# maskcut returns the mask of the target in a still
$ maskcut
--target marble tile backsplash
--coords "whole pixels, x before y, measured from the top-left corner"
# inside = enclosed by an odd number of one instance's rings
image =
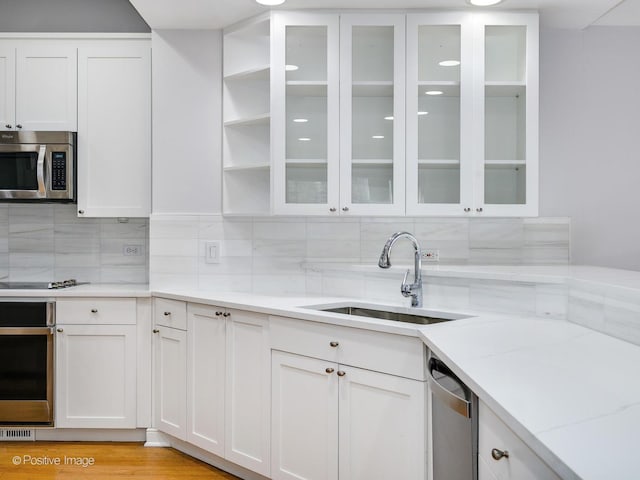
[[[93,283],[148,283],[148,219],[129,219],[125,224],[115,218],[89,219],[76,217],[76,205],[64,204],[0,204],[0,281],[50,281],[72,278]],[[125,246],[138,246],[139,255],[125,255]]]
[[[394,232],[405,230],[415,234],[424,249],[439,250],[440,264],[569,264],[570,223],[568,218],[503,219],[481,218],[477,219],[398,217],[329,218],[317,217],[239,217],[171,215],[152,215],[150,222],[150,282],[153,289],[177,286],[192,288],[287,294],[317,293],[320,278],[303,267],[305,263],[376,264],[385,241]],[[393,264],[408,264],[413,262],[411,245],[402,238],[394,249],[392,258]],[[205,263],[205,241],[221,241],[220,263]]]

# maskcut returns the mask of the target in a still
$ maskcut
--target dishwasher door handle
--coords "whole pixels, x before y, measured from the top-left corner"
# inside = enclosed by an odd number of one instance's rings
[[[444,363],[433,357],[429,359],[428,368],[428,381],[433,395],[452,410],[466,418],[471,418],[472,407],[471,402],[457,395],[445,388],[437,381],[433,375],[434,371],[445,375],[453,380],[460,386],[463,391],[466,391],[467,389],[460,380]]]

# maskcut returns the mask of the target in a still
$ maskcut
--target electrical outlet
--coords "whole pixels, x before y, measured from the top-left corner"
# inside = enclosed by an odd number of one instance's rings
[[[141,245],[124,245],[123,248],[123,255],[126,256],[141,256],[143,251],[143,246]]]
[[[438,262],[439,260],[439,250],[422,250],[422,254],[421,256],[423,261],[428,262]]]
[[[220,251],[221,245],[220,241],[205,241],[205,263],[215,264],[220,263]]]

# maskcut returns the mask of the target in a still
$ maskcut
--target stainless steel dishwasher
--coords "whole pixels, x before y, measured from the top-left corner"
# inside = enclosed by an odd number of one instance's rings
[[[477,480],[478,476],[477,459],[478,435],[478,398],[443,362],[430,352],[428,361],[429,381],[431,396],[431,434],[433,473],[433,480]]]

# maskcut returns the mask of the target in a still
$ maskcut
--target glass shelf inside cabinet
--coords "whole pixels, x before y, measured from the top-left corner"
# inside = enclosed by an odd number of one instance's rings
[[[460,86],[461,30],[459,25],[421,25],[418,30],[418,79],[417,90],[414,94],[417,101],[418,145],[418,168],[417,177],[414,181],[418,182],[418,204],[454,204],[460,202]]]
[[[487,26],[485,32],[485,204],[526,204],[526,26]]]

